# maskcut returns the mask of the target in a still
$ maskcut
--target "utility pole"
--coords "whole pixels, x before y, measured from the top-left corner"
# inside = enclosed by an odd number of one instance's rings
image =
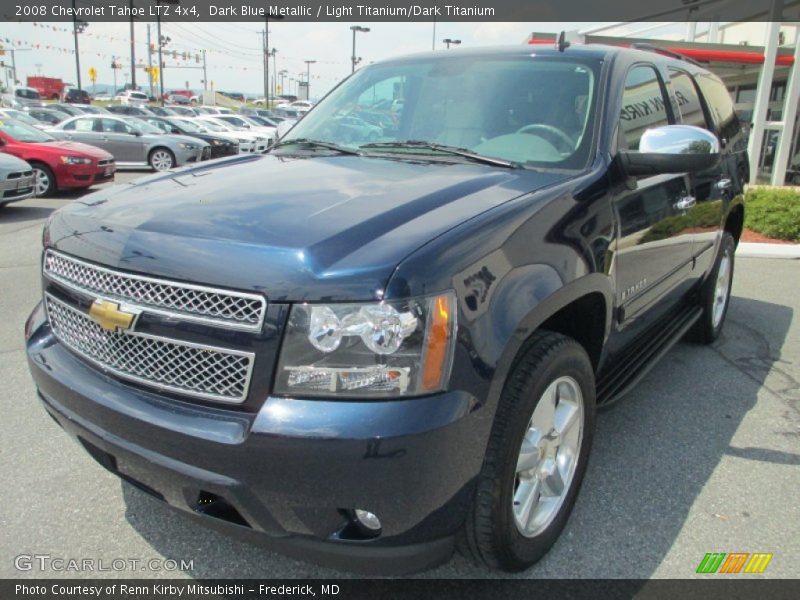
[[[149,84],[150,96],[154,96],[154,83],[152,73],[152,56],[151,27],[149,23],[147,25],[147,34],[148,68],[148,76]]]
[[[159,84],[159,93],[158,97],[161,101],[161,105],[164,105],[163,93],[164,89],[163,76],[164,67],[162,49],[164,42],[161,32],[161,24],[160,13],[157,13],[157,27],[158,49]]]
[[[268,12],[264,19],[264,36],[263,40],[264,62],[264,108],[270,108],[269,97],[269,14]]]
[[[77,87],[82,90],[81,81],[81,75],[79,51],[79,43],[78,38],[79,30],[76,6],[76,0],[72,0],[73,18],[73,25],[74,45],[76,65]],[[14,68],[14,77],[16,82],[16,68]],[[13,59],[13,53],[12,55],[12,61]]]
[[[209,89],[208,84],[207,73],[206,50],[204,49],[202,50],[203,66],[203,90]]]
[[[263,83],[264,99],[265,107],[269,108],[269,69],[267,51],[267,25],[261,33],[262,41],[262,53],[263,75],[264,78]],[[268,19],[264,21],[268,23]]]
[[[276,60],[277,48],[272,48],[271,55],[273,59],[273,76],[272,95],[273,99],[276,97],[277,93],[276,94],[277,78],[278,77],[277,70]]]
[[[12,64],[12,87],[15,87],[17,82],[17,72],[15,59],[16,49],[10,50],[11,54]],[[76,46],[77,48],[77,41]],[[76,54],[77,57],[77,51]]]
[[[135,47],[134,19],[133,12],[134,11],[133,0],[129,0],[129,5],[131,13],[130,22],[130,43],[131,65],[131,88],[136,90],[136,70]]]
[[[432,46],[432,50],[434,50],[435,52],[436,46],[436,19],[434,16],[433,21],[433,25]]]

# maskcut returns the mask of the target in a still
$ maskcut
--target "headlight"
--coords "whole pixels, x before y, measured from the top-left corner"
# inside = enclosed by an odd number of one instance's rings
[[[62,163],[67,164],[73,165],[84,164],[91,164],[92,160],[88,158],[81,157],[75,156],[61,156],[60,159]]]
[[[221,141],[214,139],[212,141],[211,139],[211,144],[214,145],[218,145],[222,143]]]
[[[178,142],[177,147],[181,149],[196,149],[197,147],[196,145],[187,143],[179,143]]]
[[[451,369],[456,328],[456,305],[454,293],[449,292],[436,296],[402,301],[360,304],[301,304],[293,306],[289,318],[279,361],[275,393],[300,396],[391,397],[420,395],[441,391],[446,387]]]

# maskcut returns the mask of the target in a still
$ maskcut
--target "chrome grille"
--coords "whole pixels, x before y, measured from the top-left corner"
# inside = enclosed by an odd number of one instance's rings
[[[51,326],[55,335],[65,346],[106,370],[122,378],[160,389],[211,400],[233,403],[242,403],[247,395],[254,359],[251,353],[206,346],[126,331],[106,331],[85,313],[46,293],[46,306]]]
[[[266,309],[266,301],[262,296],[152,278],[120,272],[88,263],[48,249],[45,255],[44,268],[45,275],[67,287],[86,293],[124,301],[133,306],[154,313],[182,319],[209,323],[235,329],[261,330]]]

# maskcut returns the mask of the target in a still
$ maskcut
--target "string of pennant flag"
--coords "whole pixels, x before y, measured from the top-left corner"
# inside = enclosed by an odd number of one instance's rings
[[[217,48],[196,48],[184,47],[180,43],[177,48],[163,50],[164,54],[174,60],[180,60],[188,63],[193,62],[197,64],[202,63],[202,53],[217,54],[236,58],[240,60],[258,63],[260,70],[261,59],[260,55]],[[65,53],[74,54],[74,49],[47,44],[34,43],[22,40],[10,40],[6,37],[5,42],[9,44],[22,45],[32,48],[56,51]],[[121,43],[129,45],[129,38],[125,36],[118,36],[95,32],[88,28],[79,35]],[[73,32],[71,27],[65,27],[59,24],[36,22],[32,22],[33,27],[71,35]],[[350,65],[349,61],[335,61],[322,59],[316,61],[321,64],[340,65]],[[304,58],[282,55],[281,59],[302,62]],[[86,53],[95,55],[101,58],[109,58],[113,55],[102,53]],[[136,45],[147,49],[147,41],[136,41]],[[154,52],[157,44],[150,43],[150,50]],[[229,65],[229,68],[238,68]],[[246,67],[240,68],[247,71]]]

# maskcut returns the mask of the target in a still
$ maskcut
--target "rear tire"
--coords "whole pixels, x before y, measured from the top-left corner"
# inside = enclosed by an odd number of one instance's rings
[[[591,363],[583,347],[573,339],[557,333],[542,331],[535,334],[509,376],[501,396],[472,505],[466,520],[460,545],[463,552],[490,568],[513,572],[525,570],[545,555],[561,533],[571,512],[587,467],[595,423],[595,382]]]
[[[47,166],[41,163],[32,163],[32,167],[34,175],[34,196],[39,197],[52,195],[56,190],[56,179],[51,169]]]
[[[709,344],[715,341],[719,336],[722,330],[730,301],[730,294],[734,270],[735,240],[730,232],[723,232],[722,238],[714,266],[700,293],[700,300],[703,312],[694,327],[693,336],[700,343]]]

